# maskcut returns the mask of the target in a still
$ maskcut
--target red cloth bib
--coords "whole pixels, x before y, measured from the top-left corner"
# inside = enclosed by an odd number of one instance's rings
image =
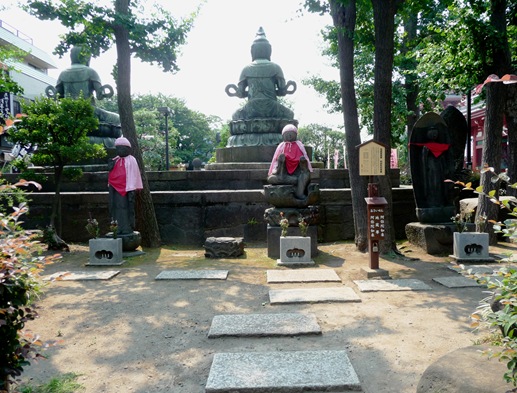
[[[114,167],[109,173],[108,182],[120,195],[125,196],[127,192],[126,191],[126,170],[125,165],[124,158],[117,159]]]
[[[295,171],[298,166],[300,157],[304,156],[303,155],[302,151],[296,143],[291,143],[287,142],[285,147],[284,152],[286,159],[286,166],[287,170],[290,175]]]
[[[413,145],[420,146],[425,146],[432,152],[435,157],[439,157],[442,153],[448,150],[450,145],[449,144],[433,142],[428,142],[426,143],[412,143]]]

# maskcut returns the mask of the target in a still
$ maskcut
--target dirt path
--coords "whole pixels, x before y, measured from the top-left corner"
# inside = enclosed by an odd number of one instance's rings
[[[433,290],[414,292],[360,292],[352,280],[363,279],[360,268],[368,266],[368,255],[356,252],[352,244],[319,244],[318,268],[334,268],[345,285],[354,288],[363,301],[359,303],[335,304],[269,305],[269,289],[300,287],[336,286],[336,283],[306,284],[266,284],[266,269],[277,269],[276,261],[267,258],[267,252],[263,245],[247,246],[245,259],[205,260],[202,249],[174,249],[170,247],[149,251],[143,256],[133,258],[120,267],[121,273],[110,281],[64,281],[51,283],[39,304],[40,318],[27,326],[46,340],[62,339],[62,344],[47,351],[48,359],[28,368],[23,375],[23,380],[35,384],[48,381],[51,377],[70,372],[81,374],[79,381],[88,393],[150,392],[203,393],[213,356],[217,352],[237,352],[323,350],[346,349],[366,393],[414,393],[421,375],[431,363],[452,350],[470,345],[482,335],[471,331],[469,316],[483,296],[481,288],[449,289],[433,281],[434,277],[456,275],[448,267],[450,259],[430,256],[411,246],[403,248],[407,255],[420,260],[397,258],[380,260],[380,267],[389,271],[392,278],[417,278],[431,286]],[[307,312],[315,314],[324,333],[320,336],[257,338],[228,338],[208,339],[207,335],[214,315],[234,313],[274,313]],[[227,281],[154,281],[161,271],[176,268],[206,268],[229,269]],[[62,262],[48,267],[45,274],[66,270],[98,269],[84,266],[88,257],[87,246],[73,245],[71,254],[65,254]],[[491,248],[491,254],[503,250]]]

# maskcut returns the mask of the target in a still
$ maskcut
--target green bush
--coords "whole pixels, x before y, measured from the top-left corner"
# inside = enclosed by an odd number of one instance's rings
[[[20,219],[28,210],[26,203],[21,203],[18,207],[14,207],[11,214],[0,212],[0,392],[7,391],[14,380],[33,359],[43,356],[35,348],[44,346],[38,336],[30,335],[23,331],[26,322],[35,319],[37,315],[33,303],[41,289],[40,279],[39,275],[45,265],[57,259],[60,255],[46,256],[39,255],[40,248],[39,243],[35,240],[37,233],[25,231],[20,227]],[[14,185],[0,185],[0,192],[30,184],[39,185],[24,180]]]

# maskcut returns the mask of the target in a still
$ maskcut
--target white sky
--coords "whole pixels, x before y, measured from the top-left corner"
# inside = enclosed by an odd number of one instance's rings
[[[224,120],[230,119],[233,112],[240,107],[241,99],[227,96],[224,90],[227,84],[237,83],[242,68],[251,61],[250,48],[258,28],[262,26],[273,48],[272,61],[282,66],[286,80],[294,80],[299,88],[294,94],[287,97],[301,126],[311,123],[326,125],[335,129],[343,126],[342,114],[329,115],[323,107],[324,101],[313,89],[302,84],[302,80],[310,75],[320,75],[328,79],[339,80],[338,70],[330,67],[330,61],[321,55],[323,44],[320,32],[325,25],[331,24],[330,15],[321,16],[305,13],[301,16],[296,12],[300,7],[301,0],[207,0],[187,39],[187,44],[182,47],[178,62],[181,71],[175,74],[162,72],[158,67],[145,64],[136,59],[132,63],[132,94],[158,93],[184,99],[189,108],[208,115],[218,115]],[[0,19],[33,38],[35,46],[51,53],[59,41],[58,35],[65,31],[59,22],[40,21],[13,7],[0,13]],[[115,84],[110,74],[115,60],[115,51],[111,50],[92,60],[90,65],[99,73],[103,83]],[[194,11],[199,0],[172,2],[165,0],[161,2],[171,9],[178,18]],[[50,75],[57,78],[60,71],[71,64],[67,55],[62,59],[55,57],[59,69],[51,71]]]

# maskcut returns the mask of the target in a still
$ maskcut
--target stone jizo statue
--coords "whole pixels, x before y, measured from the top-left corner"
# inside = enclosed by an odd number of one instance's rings
[[[283,142],[280,143],[276,150],[268,172],[268,176],[267,180],[269,184],[278,185],[291,185],[295,186],[295,196],[299,199],[304,199],[307,195],[307,188],[310,181],[310,174],[313,170],[305,148],[302,142],[297,139],[297,129],[293,124],[288,124],[283,128],[282,133]]]
[[[110,161],[108,165],[109,173],[108,177],[109,199],[109,209],[112,220],[116,220],[117,224],[117,234],[122,235],[132,234],[135,228],[135,191],[143,188],[140,171],[136,160],[131,154],[131,145],[127,138],[121,137],[115,141],[115,148],[118,155]]]

